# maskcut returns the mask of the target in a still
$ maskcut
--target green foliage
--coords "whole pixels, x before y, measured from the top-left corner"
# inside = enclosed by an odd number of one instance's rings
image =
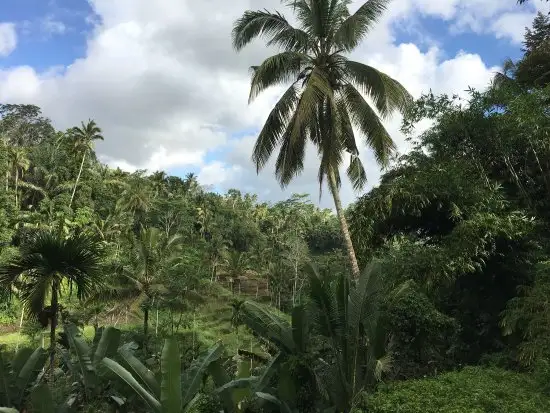
[[[30,389],[37,381],[47,359],[47,354],[45,350],[40,348],[33,350],[29,348],[22,348],[9,361],[6,353],[0,352],[0,405],[10,407],[23,408],[26,402],[26,398]]]
[[[398,300],[392,300],[387,303],[383,318],[387,329],[391,332],[391,346],[392,366],[391,377],[405,379],[411,377],[420,377],[432,374],[452,368],[455,362],[456,347],[460,341],[459,326],[456,320],[437,310],[434,305],[426,295],[417,288],[411,286],[401,293]]]
[[[448,373],[434,378],[413,380],[383,386],[372,396],[367,396],[357,405],[358,411],[378,413],[393,413],[397,412],[418,413],[520,413],[528,412],[541,413],[550,410],[550,398],[541,394],[536,382],[527,375],[496,369],[476,367],[468,367],[461,371]]]
[[[204,377],[210,364],[219,359],[223,351],[223,347],[219,344],[210,348],[197,359],[185,372],[181,373],[180,355],[177,343],[173,337],[165,340],[161,358],[161,380],[159,385],[158,380],[147,373],[147,368],[136,358],[128,358],[126,354],[125,360],[135,373],[128,370],[120,364],[108,357],[102,359],[101,364],[114,376],[124,383],[147,404],[151,411],[163,413],[177,412],[190,407],[196,400]],[[118,353],[127,351],[124,347]],[[121,354],[124,359],[125,354]]]

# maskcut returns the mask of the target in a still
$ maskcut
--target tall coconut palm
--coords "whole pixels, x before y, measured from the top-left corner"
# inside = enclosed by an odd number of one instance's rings
[[[16,284],[22,302],[29,315],[37,318],[45,325],[50,321],[50,338],[51,362],[53,366],[55,345],[55,333],[58,322],[59,300],[62,290],[63,283],[68,282],[71,291],[76,288],[77,299],[83,299],[92,295],[101,285],[100,267],[102,254],[101,244],[95,239],[84,235],[76,235],[64,238],[57,232],[39,232],[27,243],[22,246],[19,256],[0,268],[0,285],[4,288],[11,288]],[[46,304],[49,298],[49,306]]]
[[[21,147],[11,147],[9,151],[9,161],[12,171],[14,179],[15,201],[15,207],[18,208],[20,203],[19,196],[19,181],[22,176],[23,172],[27,171],[30,166],[30,161],[27,156],[27,153],[25,149]]]
[[[69,130],[69,136],[73,142],[73,147],[76,153],[82,153],[82,158],[79,170],[71,196],[69,207],[71,207],[73,202],[77,187],[79,183],[86,157],[93,149],[95,140],[104,140],[101,129],[99,128],[94,120],[89,120],[86,124],[82,121],[81,127],[74,127]]]
[[[366,181],[366,173],[359,157],[359,145],[356,140],[354,127],[359,133],[364,143],[373,150],[379,164],[386,165],[395,145],[381,121],[396,111],[404,111],[411,101],[411,97],[400,83],[373,67],[348,59],[346,55],[358,46],[384,11],[390,0],[368,0],[352,15],[347,8],[353,0],[280,0],[295,13],[299,27],[293,27],[281,13],[265,11],[247,11],[235,23],[232,35],[233,46],[239,51],[257,37],[265,38],[268,46],[278,47],[281,51],[253,68],[249,101],[271,86],[290,83],[290,87],[285,91],[270,113],[256,141],[252,157],[258,171],[264,167],[276,148],[280,147],[275,166],[275,174],[281,186],[285,186],[303,170],[307,142],[317,148],[320,159],[318,177],[320,186],[326,178],[335,204],[354,276],[359,277],[359,269],[339,194],[340,167],[346,156],[350,157],[347,174],[356,190],[362,188]]]

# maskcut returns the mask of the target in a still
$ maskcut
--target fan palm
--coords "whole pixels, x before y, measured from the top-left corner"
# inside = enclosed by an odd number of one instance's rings
[[[69,207],[71,207],[73,202],[77,187],[79,183],[83,169],[84,164],[87,154],[93,150],[94,146],[94,140],[104,140],[101,129],[99,128],[94,120],[89,120],[86,124],[82,121],[81,127],[74,127],[69,130],[69,136],[73,141],[73,148],[78,153],[82,153],[82,159],[76,181],[71,196]]]
[[[37,317],[45,324],[50,320],[50,339],[51,361],[53,365],[55,344],[55,333],[58,322],[59,300],[64,282],[68,282],[71,291],[76,288],[77,299],[83,299],[89,296],[101,286],[100,268],[102,252],[101,244],[94,238],[80,234],[64,238],[58,232],[39,232],[27,243],[21,246],[21,255],[0,268],[0,285],[6,288],[10,288],[17,283],[20,298],[30,316]],[[49,306],[45,305],[49,297]]]
[[[296,16],[299,27],[293,27],[282,14],[265,11],[247,11],[235,23],[232,35],[233,46],[239,51],[257,37],[265,38],[268,46],[279,47],[283,51],[268,58],[258,66],[252,67],[252,79],[249,100],[253,100],[256,96],[270,86],[291,82],[290,86],[283,94],[270,113],[255,143],[252,158],[258,171],[265,166],[276,147],[280,147],[275,166],[275,175],[282,187],[286,185],[303,170],[306,145],[310,141],[316,148],[320,158],[318,177],[320,186],[326,178],[335,204],[354,276],[359,277],[359,270],[339,194],[340,177],[339,170],[346,154],[351,158],[347,174],[356,190],[362,188],[368,178],[359,156],[359,146],[355,137],[354,126],[363,137],[363,142],[372,149],[379,164],[386,165],[395,145],[381,121],[396,111],[404,111],[412,99],[401,83],[372,67],[349,59],[344,55],[357,47],[384,11],[390,0],[368,0],[352,15],[347,8],[353,0],[280,0],[283,4],[290,7]],[[365,99],[364,94],[374,103],[374,107]]]

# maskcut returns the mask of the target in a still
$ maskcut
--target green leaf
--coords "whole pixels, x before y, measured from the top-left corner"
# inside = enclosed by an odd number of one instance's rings
[[[76,353],[80,369],[82,376],[87,397],[91,397],[91,393],[98,383],[98,379],[91,357],[91,349],[81,334],[79,330],[73,323],[63,325],[71,349]]]
[[[163,413],[180,413],[182,408],[181,375],[181,363],[179,349],[176,339],[172,337],[165,340],[161,356],[161,370],[162,374],[161,389],[161,401]]]
[[[203,355],[193,362],[191,366],[187,371],[182,386],[182,402],[184,406],[190,402],[199,390],[201,385],[203,376],[207,371],[209,365],[220,358],[223,353],[223,346],[221,343],[217,343],[209,349]]]
[[[257,377],[247,377],[234,379],[215,389],[215,393],[223,393],[224,391],[238,389],[245,389],[249,388],[254,385],[257,381]]]
[[[11,405],[10,391],[9,386],[9,382],[10,378],[7,366],[4,360],[4,353],[0,350],[0,403],[7,405]]]
[[[244,324],[258,335],[270,341],[278,348],[288,353],[293,353],[295,350],[295,344],[292,335],[292,329],[289,323],[284,319],[270,310],[259,304],[252,301],[247,301],[241,307],[241,319]]]
[[[287,413],[293,413],[293,411],[287,404],[271,394],[260,392],[255,393],[255,395],[259,398],[278,408],[280,412]]]
[[[279,374],[277,392],[278,395],[281,400],[289,404],[295,405],[297,398],[297,391],[296,386],[295,379],[292,375],[289,367],[287,364],[283,364],[279,370]]]
[[[19,392],[18,397],[18,405],[22,405],[24,400],[25,394],[28,387],[33,383],[44,366],[47,358],[47,353],[45,349],[41,348],[37,348],[30,356],[18,374],[16,381],[16,385]]]
[[[117,351],[119,344],[121,335],[121,331],[113,327],[106,327],[102,332],[101,337],[98,343],[95,351],[93,357],[93,364],[98,365],[101,360],[105,357],[111,357],[115,355]]]
[[[160,386],[153,373],[138,359],[134,356],[128,345],[124,345],[118,349],[118,354],[121,358],[125,366],[140,383],[146,387],[148,391],[156,397],[160,399]]]
[[[11,369],[15,377],[18,377],[20,371],[23,367],[33,352],[33,350],[29,348],[21,348],[15,355],[11,362]]]
[[[292,329],[293,339],[298,351],[304,352],[306,350],[307,338],[307,318],[304,306],[295,306],[292,311]]]
[[[49,388],[46,384],[40,384],[34,388],[31,392],[30,396],[33,409],[32,411],[38,413],[56,413],[55,405],[53,399],[51,392]]]
[[[161,413],[161,403],[150,393],[143,387],[140,384],[131,374],[131,373],[119,364],[107,357],[105,357],[101,362],[102,365],[117,376],[131,388],[132,388],[137,395],[141,397],[154,412]]]
[[[208,367],[208,372],[217,388],[216,391],[219,395],[226,411],[231,413],[236,410],[236,404],[232,396],[232,391],[229,389],[223,389],[221,388],[231,381],[231,377],[224,368],[220,359],[217,360],[212,362]]]
[[[0,413],[19,413],[19,411],[17,409],[5,407],[0,407]]]
[[[283,353],[279,352],[276,356],[272,358],[268,365],[265,368],[262,375],[258,379],[254,388],[255,392],[263,392],[270,384],[271,380],[279,369],[281,363],[283,359]]]

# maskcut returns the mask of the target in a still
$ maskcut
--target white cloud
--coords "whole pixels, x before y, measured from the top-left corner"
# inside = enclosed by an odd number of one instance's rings
[[[15,28],[15,24],[11,23],[0,23],[0,57],[7,56],[12,53],[15,49],[17,45],[17,36]]]
[[[89,0],[96,14],[94,31],[89,34],[86,56],[75,61],[65,69],[38,73],[28,66],[0,70],[0,101],[37,103],[59,128],[66,128],[89,118],[94,118],[103,129],[106,140],[98,144],[98,152],[102,160],[125,169],[164,169],[180,167],[198,168],[200,182],[224,189],[235,187],[256,192],[263,198],[278,199],[294,192],[310,192],[315,199],[318,193],[316,153],[309,150],[304,172],[285,192],[281,191],[273,176],[271,164],[258,176],[250,160],[254,136],[230,139],[244,131],[258,131],[281,89],[270,90],[248,106],[249,66],[259,63],[268,53],[261,43],[255,43],[237,55],[231,48],[230,34],[233,21],[246,9],[280,9],[279,0],[203,0],[199,2],[188,0]],[[416,96],[430,88],[436,92],[461,93],[469,86],[484,87],[495,69],[487,67],[479,56],[464,52],[449,58],[433,38],[422,39],[422,49],[411,43],[397,45],[393,30],[397,24],[422,34],[415,17],[422,15],[444,19],[462,30],[486,30],[488,20],[500,15],[503,20],[490,29],[499,36],[509,36],[505,19],[515,19],[514,9],[500,0],[395,0],[384,17],[353,57],[378,67],[401,81]],[[400,119],[396,118],[387,124],[401,150],[407,150],[407,144],[399,132]],[[374,184],[380,174],[369,152],[364,149],[363,156],[368,168],[370,182]],[[216,161],[207,161],[207,151],[224,148]],[[344,202],[353,200],[353,190],[345,183],[343,190]],[[330,199],[326,191],[322,204],[331,206]],[[52,30],[64,30],[52,23]],[[0,54],[3,44],[0,30]],[[514,4],[518,13],[525,11]]]
[[[40,22],[40,27],[42,32],[48,36],[55,35],[60,35],[65,34],[67,30],[67,26],[61,21],[56,19],[53,15],[49,14],[43,18]]]

